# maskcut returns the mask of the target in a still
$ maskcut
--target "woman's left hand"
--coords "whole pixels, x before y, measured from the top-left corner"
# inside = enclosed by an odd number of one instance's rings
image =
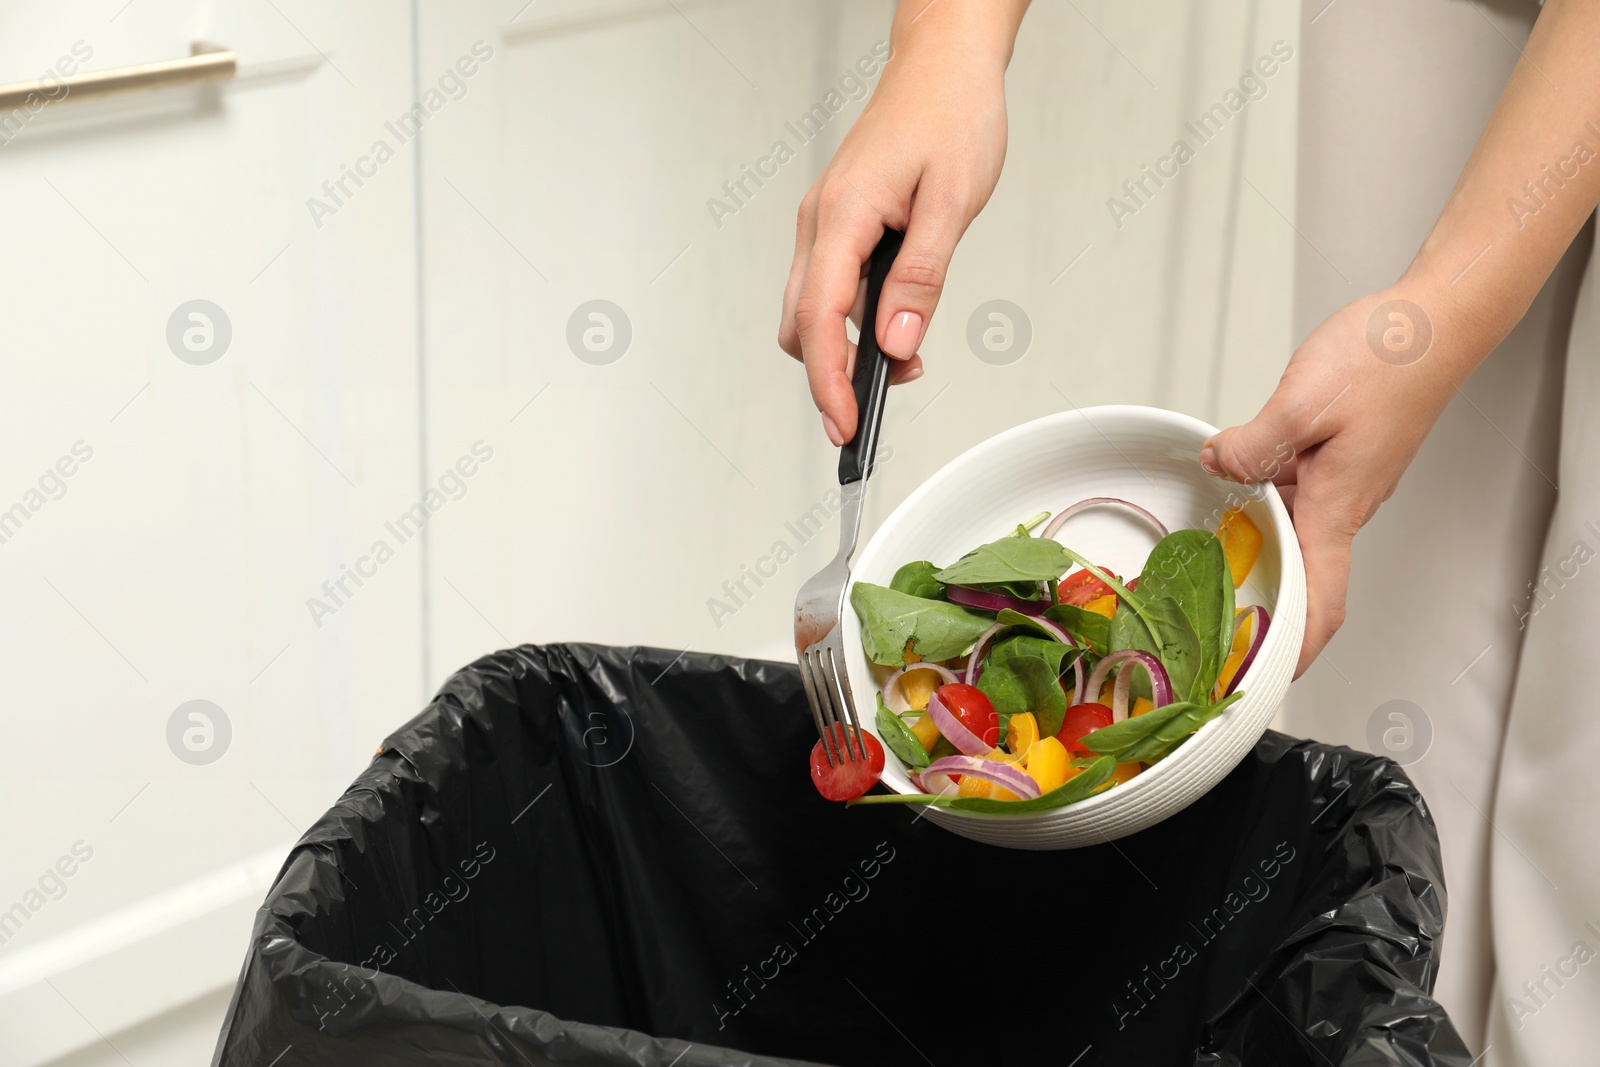
[[[1416,302],[1425,298],[1393,288],[1347,305],[1324,321],[1296,350],[1272,396],[1252,421],[1217,433],[1202,448],[1199,461],[1208,472],[1246,485],[1270,481],[1278,486],[1289,508],[1303,554],[1308,588],[1305,639],[1295,677],[1304,673],[1344,622],[1352,539],[1391,494],[1454,390],[1455,383],[1446,362],[1428,350],[1436,347],[1432,319]]]

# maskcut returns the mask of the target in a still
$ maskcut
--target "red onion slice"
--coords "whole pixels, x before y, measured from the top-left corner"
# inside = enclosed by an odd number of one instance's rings
[[[1008,624],[996,623],[983,633],[976,642],[970,655],[965,670],[965,684],[976,685],[980,666],[981,657],[988,643],[997,633],[1006,628]]]
[[[1050,605],[1049,599],[1028,600],[1004,594],[956,585],[950,585],[945,588],[946,595],[951,602],[981,610],[993,612],[1009,609],[1030,615],[1041,615]]]
[[[1160,537],[1165,538],[1170,531],[1151,513],[1145,509],[1124,499],[1112,497],[1091,497],[1083,500],[1067,508],[1053,518],[1041,534],[1042,538],[1051,539],[1070,518],[1087,508],[1105,505],[1115,505],[1124,507],[1138,514],[1150,523],[1159,533]]]
[[[980,757],[993,750],[993,746],[985,742],[966,727],[946,706],[936,690],[930,697],[928,712],[939,732],[961,752],[969,756]]]
[[[955,672],[937,663],[922,661],[904,666],[894,671],[885,681],[881,690],[885,704],[892,712],[901,713],[911,710],[909,704],[901,688],[902,676],[909,671],[922,670],[931,670],[938,674],[943,684],[960,681]]]
[[[1130,665],[1120,670],[1113,692],[1113,722],[1123,721],[1128,715],[1127,701],[1128,688],[1131,684],[1131,665],[1141,666],[1151,678],[1152,702],[1155,707],[1161,707],[1173,701],[1171,682],[1163,666],[1155,656],[1145,651],[1128,649],[1112,653],[1103,658],[1088,679],[1084,700],[1095,700],[1112,668],[1122,664]]]
[[[955,774],[974,777],[1006,789],[1023,799],[1034,799],[1041,795],[1037,782],[1023,770],[1010,763],[971,756],[949,756],[935,761],[921,772],[923,782],[928,792],[947,793],[953,791],[944,787],[946,783],[953,785],[949,776]]]
[[[1269,615],[1264,607],[1255,604],[1237,615],[1233,630],[1235,636],[1247,618],[1254,618],[1254,628],[1250,645],[1231,681],[1222,695],[1224,697],[1232,694],[1240,683],[1256,657],[1264,641],[1270,622]]]

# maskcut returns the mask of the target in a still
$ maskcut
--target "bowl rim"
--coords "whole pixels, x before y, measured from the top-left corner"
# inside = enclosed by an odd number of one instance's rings
[[[1109,404],[1058,411],[1012,426],[975,444],[950,459],[909,494],[874,529],[860,555],[867,555],[885,531],[898,524],[899,516],[920,506],[954,471],[984,460],[989,454],[1004,449],[1013,439],[1041,431],[1046,424],[1084,423],[1117,448],[1097,422],[1100,417],[1111,422],[1136,420],[1145,424],[1163,423],[1179,431],[1196,434],[1195,450],[1219,429],[1194,416],[1164,408],[1130,404]],[[1067,819],[1083,819],[1110,803],[1135,804],[1141,794],[1161,787],[1162,782],[1185,769],[1184,753],[1204,750],[1194,742],[1236,724],[1244,725],[1235,705],[1197,730],[1174,755],[1145,770],[1130,781],[1070,805],[1038,812],[1002,813],[969,812],[946,808],[928,809],[944,820],[974,824],[1040,825]],[[1229,482],[1269,512],[1281,560],[1277,585],[1264,590],[1274,606],[1281,602],[1286,581],[1299,570],[1287,566],[1298,545],[1291,518],[1275,486],[1269,481],[1250,486]],[[1288,639],[1300,640],[1299,626],[1270,626],[1262,648],[1240,682],[1242,689],[1252,674],[1270,659],[1269,653]],[[860,645],[860,621],[853,611],[846,611],[844,640]],[[877,736],[874,715],[862,716],[862,727]],[[908,795],[885,775],[881,783],[894,794]],[[886,756],[905,773],[910,772],[885,745]],[[852,566],[851,583],[857,580],[856,568]],[[870,692],[880,692],[874,683]]]

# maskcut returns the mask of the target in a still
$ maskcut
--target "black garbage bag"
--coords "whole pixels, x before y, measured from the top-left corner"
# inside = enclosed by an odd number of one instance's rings
[[[805,769],[814,734],[794,666],[656,650],[560,645],[500,651],[455,674],[428,708],[387,740],[375,761],[292,851],[261,910],[213,1062],[230,1067],[387,1064],[623,1065],[666,1067],[796,1064],[881,1065],[1468,1065],[1469,1057],[1441,1006],[1430,997],[1445,904],[1436,836],[1422,798],[1390,761],[1270,733],[1221,785],[1181,814],[1141,834],[1090,849],[1044,853],[1010,852],[957,838],[902,807],[847,809],[818,797]]]

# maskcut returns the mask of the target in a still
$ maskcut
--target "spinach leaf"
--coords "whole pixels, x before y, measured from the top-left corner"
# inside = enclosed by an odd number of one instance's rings
[[[1153,613],[1143,588],[1136,594],[1121,583],[1117,578],[1070,549],[1063,547],[1062,551],[1071,560],[1109,586],[1123,604],[1131,608],[1141,621],[1152,645],[1155,645],[1166,637],[1162,632],[1159,612]],[[1113,640],[1109,643],[1113,651],[1118,647],[1115,640],[1115,615],[1113,619]],[[1126,614],[1119,609],[1116,615]]]
[[[887,708],[880,692],[877,699],[878,706],[876,716],[877,733],[886,746],[908,767],[914,770],[927,766],[931,760],[921,742],[900,717]]]
[[[1158,708],[1139,716],[1133,716],[1085,735],[1081,740],[1085,747],[1104,756],[1115,758],[1116,762],[1154,762],[1168,755],[1176,746],[1226,709],[1242,694],[1236,693],[1215,704],[1181,701]]]
[[[1028,627],[1051,642],[1061,644],[1052,631],[1041,625],[1037,618],[1008,608],[997,613],[997,621],[1008,625]]]
[[[1118,611],[1110,622],[1109,651],[1136,649],[1150,652],[1158,658],[1167,672],[1173,688],[1175,700],[1203,699],[1210,689],[1199,690],[1203,651],[1201,642],[1179,605],[1169,596],[1148,601],[1142,613]],[[1150,696],[1148,682],[1141,671],[1135,678],[1133,692],[1139,696]],[[1147,621],[1156,621],[1156,630],[1153,634]],[[1141,594],[1145,591],[1141,580]]]
[[[996,593],[1024,600],[1035,600],[1040,599],[1040,591],[1036,582],[1023,581],[1010,583],[986,583],[967,587],[982,591]]]
[[[1098,656],[1104,656],[1108,652],[1112,622],[1111,618],[1074,605],[1056,604],[1046,610],[1044,614],[1045,618],[1056,623]]]
[[[1034,812],[1056,808],[1080,801],[1100,791],[1111,781],[1116,761],[1109,757],[1101,757],[1055,790],[1031,800],[1007,801],[985,798],[922,794],[874,794],[857,798],[848,802],[850,806],[869,804],[921,804],[961,811],[1002,814]]]
[[[1030,634],[1020,634],[1000,640],[991,647],[976,686],[989,697],[1001,719],[1001,731],[1011,716],[1032,711],[1038,722],[1040,736],[1052,736],[1060,731],[1066,708],[1066,696],[1059,682],[1061,664],[1067,655],[1077,653],[1072,648],[1052,638],[1036,637]]]
[[[861,621],[863,649],[870,660],[881,665],[902,666],[906,641],[914,639],[916,652],[925,660],[941,661],[967,653],[994,621],[990,616],[951,603],[914,596],[893,589],[857,581],[851,589],[851,604]]]
[[[1234,595],[1230,573],[1220,540],[1206,530],[1190,529],[1173,532],[1161,540],[1150,553],[1142,573],[1139,592],[1151,599],[1170,597],[1179,606],[1199,641],[1201,658],[1191,698],[1203,701],[1213,689],[1231,644]]]
[[[943,599],[944,585],[932,576],[938,568],[929,561],[914,561],[899,568],[891,582],[890,588],[908,595],[930,599]]]
[[[935,573],[936,579],[947,584],[974,585],[997,585],[1013,583],[1030,583],[1058,578],[1072,565],[1061,545],[1053,540],[1024,536],[1012,535],[979,547],[964,556],[954,564]]]

